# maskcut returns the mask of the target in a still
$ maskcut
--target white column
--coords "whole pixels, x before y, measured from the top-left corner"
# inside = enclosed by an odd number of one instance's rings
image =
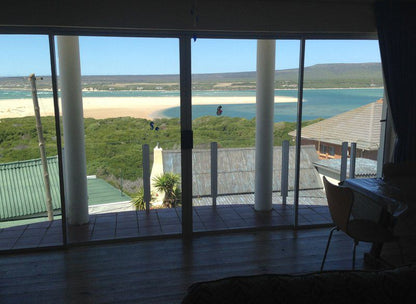
[[[88,223],[89,219],[88,210],[88,198],[87,189],[86,166],[83,109],[82,96],[79,45],[78,37],[68,36],[58,36],[57,40],[59,59],[59,68],[61,91],[63,121],[65,170],[64,174],[65,184],[67,188],[65,192],[66,193],[67,215],[68,223],[72,225],[78,225]]]
[[[255,171],[255,210],[260,211],[268,211],[272,209],[273,156],[273,135],[274,113],[274,85],[275,63],[275,40],[257,40],[257,76],[256,99],[256,138]]]

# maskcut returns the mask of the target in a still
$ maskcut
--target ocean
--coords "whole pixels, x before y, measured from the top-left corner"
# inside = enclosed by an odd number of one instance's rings
[[[304,89],[303,115],[302,120],[308,120],[319,118],[328,118],[375,101],[383,97],[383,89],[379,88],[372,89]],[[163,97],[180,96],[179,91],[85,91],[82,96],[87,97]],[[255,104],[238,104],[228,105],[222,106],[223,116],[240,117],[251,119],[255,117],[256,109]],[[297,111],[297,103],[276,103],[274,109],[274,122],[287,121],[291,122],[296,121]],[[193,96],[256,96],[255,90],[246,90],[244,91],[193,91]],[[216,109],[218,105],[197,105],[192,107],[192,115],[193,119],[203,116],[210,115],[216,115]],[[12,99],[31,98],[31,91],[27,90],[0,90],[0,99]],[[175,107],[159,112],[165,117],[179,117],[180,113],[179,107]],[[275,96],[280,96],[297,97],[297,90],[275,90]],[[38,91],[39,98],[51,98],[53,93],[49,91]]]
[[[378,89],[316,89],[304,90],[304,101],[302,109],[303,111],[302,120],[310,120],[318,118],[328,118],[375,101],[383,97],[384,89],[376,88]],[[256,104],[239,104],[227,105],[222,105],[223,116],[238,117],[242,117],[248,119],[254,118],[256,113]],[[297,103],[275,103],[274,110],[274,122],[282,121],[293,122],[297,120]],[[199,96],[255,96],[255,91],[219,91],[215,92],[202,92],[204,93],[195,92],[194,95]],[[216,109],[218,105],[198,105],[192,107],[192,119],[207,115],[216,115]],[[179,107],[175,107],[160,112],[160,114],[166,117],[179,117],[180,111]],[[275,90],[275,96],[282,96],[297,97],[297,90]]]

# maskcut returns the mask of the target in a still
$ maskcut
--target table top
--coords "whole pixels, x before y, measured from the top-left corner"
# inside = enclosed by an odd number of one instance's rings
[[[358,179],[348,179],[342,182],[342,186],[350,188],[354,191],[358,192],[368,197],[381,206],[394,216],[397,216],[407,210],[407,205],[404,200],[402,192],[397,184],[393,184],[388,182],[381,178],[360,178]]]

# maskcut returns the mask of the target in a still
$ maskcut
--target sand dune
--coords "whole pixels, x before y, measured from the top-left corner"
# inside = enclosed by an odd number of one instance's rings
[[[123,117],[131,116],[129,117],[152,119],[161,117],[160,112],[171,107],[178,107],[180,104],[180,97],[85,97],[83,101],[84,117],[88,117],[100,119],[104,118]],[[33,104],[31,99],[5,99],[0,101],[0,118],[22,117],[34,115]],[[206,97],[197,96],[192,99],[192,105],[209,105],[244,104],[255,103],[256,97],[252,96],[246,97],[242,96],[236,97]],[[42,116],[54,115],[54,111],[52,98],[39,98],[39,104]],[[280,97],[275,97],[275,103],[279,103],[296,102],[297,99],[292,97]]]

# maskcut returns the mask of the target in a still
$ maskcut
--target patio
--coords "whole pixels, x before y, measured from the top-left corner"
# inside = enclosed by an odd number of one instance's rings
[[[293,204],[282,205],[279,194],[274,192],[273,199],[275,203],[271,212],[256,212],[253,207],[254,195],[250,194],[217,197],[217,206],[213,208],[210,197],[200,198],[194,198],[193,217],[193,228],[195,233],[199,234],[216,233],[232,231],[248,231],[272,229],[285,229],[293,227]],[[153,209],[148,212],[144,211],[133,211],[98,214],[92,214],[88,225],[73,226],[68,229],[68,241],[70,245],[90,243],[122,241],[128,239],[145,239],[175,237],[179,237],[181,233],[181,221],[182,211],[179,207],[168,209]],[[0,229],[0,250],[20,250],[26,248],[38,248],[62,245],[62,236],[61,219],[50,222],[46,221]],[[328,226],[332,223],[322,190],[312,190],[314,191],[303,192],[299,199],[299,227]]]

